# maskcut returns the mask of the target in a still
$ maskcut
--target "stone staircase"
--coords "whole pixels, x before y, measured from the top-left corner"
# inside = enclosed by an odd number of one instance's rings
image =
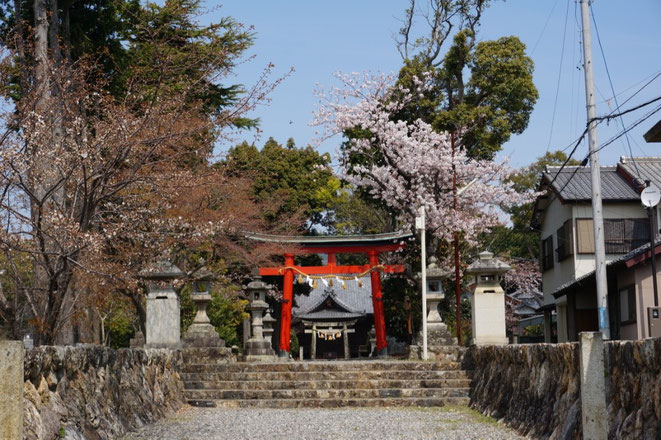
[[[429,362],[390,360],[323,361],[256,363],[233,362],[229,363],[211,363],[208,357],[202,363],[190,358],[185,364],[182,374],[186,398],[191,405],[205,406],[275,408],[303,408],[307,407],[328,408],[350,406],[426,406],[464,405],[469,403],[470,372],[461,370],[459,362],[448,360]]]

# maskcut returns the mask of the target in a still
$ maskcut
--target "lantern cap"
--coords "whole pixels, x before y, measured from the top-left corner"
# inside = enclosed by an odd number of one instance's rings
[[[260,290],[269,290],[273,289],[273,286],[262,281],[261,276],[257,275],[258,276],[253,276],[253,278],[247,285],[242,288],[249,291]]]
[[[168,260],[162,259],[151,264],[146,268],[139,272],[139,277],[148,280],[164,280],[180,278],[184,276],[184,273],[175,265]]]
[[[488,251],[484,251],[478,254],[478,259],[471,263],[466,270],[467,273],[472,274],[478,274],[482,273],[489,274],[489,273],[496,274],[500,274],[508,272],[511,268],[508,264],[496,258],[493,258],[493,253]]]
[[[198,270],[194,273],[194,279],[197,281],[215,281],[217,278],[217,276],[205,266],[204,266]]]
[[[434,256],[429,257],[429,263],[427,266],[426,271],[427,279],[436,279],[436,280],[444,278],[451,274],[450,272],[439,267],[438,266],[438,259]]]

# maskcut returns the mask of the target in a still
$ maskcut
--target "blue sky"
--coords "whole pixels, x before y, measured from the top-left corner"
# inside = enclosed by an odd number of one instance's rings
[[[316,101],[313,91],[316,83],[322,86],[333,84],[333,73],[339,71],[397,72],[402,63],[393,40],[408,1],[372,0],[353,1],[285,0],[277,1],[255,0],[229,0],[204,19],[228,15],[248,26],[253,25],[257,34],[256,41],[248,53],[256,58],[239,66],[233,80],[246,84],[253,82],[269,62],[275,63],[276,73],[282,74],[292,67],[296,70],[272,95],[270,104],[258,108],[252,115],[261,119],[261,136],[256,142],[260,147],[270,135],[283,144],[291,136],[299,146],[312,142],[316,128],[308,126]],[[518,167],[526,165],[545,152],[550,143],[550,150],[567,147],[583,130],[586,122],[583,72],[580,68],[580,7],[572,0],[510,0],[494,2],[484,15],[478,38],[487,40],[515,34],[526,44],[528,53],[535,62],[534,80],[540,95],[526,131],[507,142],[499,155],[510,158],[511,165]],[[661,95],[661,76],[625,104],[621,103],[661,70],[661,27],[657,25],[661,12],[661,0],[634,0],[628,1],[598,0],[592,5],[614,87],[622,108],[627,108]],[[615,107],[593,26],[593,54],[599,116],[613,111]],[[646,144],[642,136],[661,116],[660,112],[629,132],[633,155],[661,156],[660,144]],[[629,155],[625,137],[600,151],[602,164],[614,164],[621,155]],[[600,145],[622,129],[619,123],[612,121],[608,126],[601,123],[598,136]],[[624,124],[628,126],[647,112],[643,110],[624,117]],[[334,152],[340,140],[336,139],[320,146],[321,151]],[[584,142],[575,155],[581,160],[586,154],[587,148]],[[553,110],[559,75],[560,79],[555,118]],[[253,142],[256,134],[250,133],[240,137]],[[565,40],[562,69],[560,65],[563,35]],[[216,3],[208,2],[206,6],[213,7]],[[568,18],[564,33],[567,8]]]

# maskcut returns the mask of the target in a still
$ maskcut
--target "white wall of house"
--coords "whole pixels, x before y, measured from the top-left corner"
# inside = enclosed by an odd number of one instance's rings
[[[573,254],[558,263],[556,256],[553,268],[546,271],[542,274],[544,297],[544,304],[554,303],[554,298],[550,295],[557,287],[595,270],[594,254],[579,254],[577,244],[576,219],[583,218],[592,218],[592,207],[589,203],[571,204],[563,204],[554,196],[552,201],[545,211],[541,231],[542,240],[553,234],[554,238],[554,249],[557,248],[557,229],[561,227],[567,219],[572,219],[572,226]],[[620,202],[616,203],[603,203],[604,218],[618,219],[623,218],[643,218],[648,215],[638,202]],[[621,254],[606,254],[606,261],[609,262],[621,256]]]
[[[544,304],[552,304],[556,301],[551,294],[557,287],[574,278],[574,265],[573,258],[569,256],[559,263],[554,251],[554,264],[553,268],[544,271],[542,275],[542,283],[544,295]],[[543,240],[552,235],[553,237],[553,248],[556,249],[558,244],[556,233],[558,229],[564,224],[567,219],[572,218],[572,210],[571,205],[561,203],[557,197],[551,196],[552,200],[545,210],[543,221],[541,227],[541,239]]]

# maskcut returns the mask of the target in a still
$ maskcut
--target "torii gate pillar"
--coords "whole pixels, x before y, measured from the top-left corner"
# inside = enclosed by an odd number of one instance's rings
[[[291,316],[293,299],[293,288],[294,274],[292,269],[285,269],[283,283],[283,300],[281,304],[280,333],[280,337],[278,355],[280,357],[289,357],[290,345]],[[285,254],[285,267],[294,267],[294,254]]]
[[[385,325],[385,319],[381,287],[380,274],[377,270],[370,272],[371,280],[372,296],[374,315],[374,321],[376,336],[376,355],[379,357],[387,357],[387,343]],[[368,253],[370,266],[374,267],[379,265],[378,257],[379,253],[378,252],[370,251]]]

